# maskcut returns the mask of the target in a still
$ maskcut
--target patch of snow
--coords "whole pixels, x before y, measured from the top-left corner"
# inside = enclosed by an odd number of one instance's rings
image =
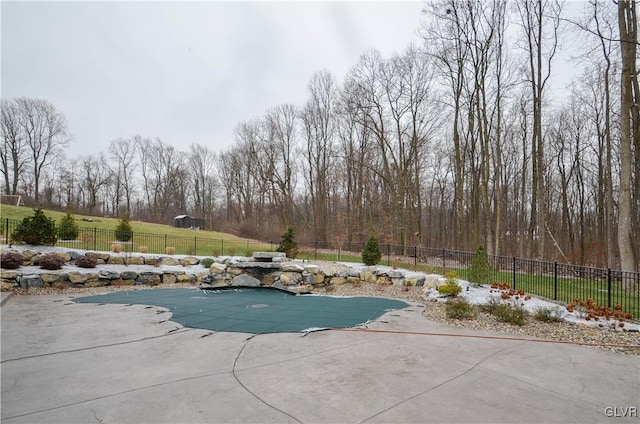
[[[542,308],[557,309],[560,318],[566,322],[594,327],[600,327],[600,323],[604,328],[619,329],[619,321],[614,319],[610,320],[601,317],[597,320],[587,320],[582,317],[579,312],[568,312],[565,307],[556,303],[538,298],[533,296],[528,300],[521,299],[517,300],[512,298],[511,299],[503,300],[500,295],[500,291],[487,286],[480,286],[474,285],[464,280],[455,280],[461,286],[462,290],[458,297],[462,298],[474,305],[479,305],[489,303],[493,298],[497,301],[519,307],[529,313],[534,314],[537,310]],[[440,294],[436,289],[429,288],[425,288],[424,293],[427,300],[435,299],[437,301],[447,301],[451,298]],[[624,321],[624,329],[631,331],[640,331],[640,324]]]

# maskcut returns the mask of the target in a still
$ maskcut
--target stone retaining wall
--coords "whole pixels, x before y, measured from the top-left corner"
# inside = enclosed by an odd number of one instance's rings
[[[292,261],[280,257],[274,258],[274,262],[261,262],[248,258],[213,258],[215,262],[208,269],[201,267],[199,258],[190,256],[183,257],[126,255],[101,252],[89,252],[85,255],[95,257],[98,262],[97,267],[68,272],[64,269],[52,271],[41,269],[0,270],[0,280],[3,290],[24,289],[43,287],[65,288],[72,287],[93,287],[127,285],[154,285],[181,283],[211,287],[246,286],[265,286],[288,290],[298,293],[310,291],[314,287],[364,282],[381,285],[426,286],[434,286],[438,284],[437,279],[421,274],[407,275],[403,270],[387,269],[379,269],[375,267],[350,268],[338,271],[328,271],[313,263],[300,261]],[[29,250],[19,251],[25,259],[24,266],[37,266],[41,253]],[[57,254],[61,256],[71,265],[80,254],[72,251]],[[131,270],[116,272],[100,265],[131,265]],[[140,270],[151,266],[158,267],[158,270]],[[178,270],[167,270],[166,267],[183,267]]]

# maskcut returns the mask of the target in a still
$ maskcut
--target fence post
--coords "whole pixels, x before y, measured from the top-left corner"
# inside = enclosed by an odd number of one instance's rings
[[[414,270],[418,271],[417,270],[417,246],[414,246]]]
[[[7,217],[5,220],[5,244],[9,244],[9,220]]]
[[[515,255],[512,259],[512,286],[513,290],[516,290],[516,259]]]
[[[608,268],[607,271],[607,307],[611,308],[611,300],[612,280],[612,273],[610,268]]]
[[[388,243],[387,246],[388,265],[389,266],[391,266],[390,257],[391,251],[390,247],[390,243]]]
[[[314,260],[317,260],[317,255],[318,243],[316,239],[314,242]]]
[[[94,227],[94,251],[97,250],[97,229],[98,228]]]
[[[557,270],[558,266],[557,262],[554,262],[554,295],[553,300],[557,300],[557,296],[558,280],[558,275]]]
[[[194,255],[198,256],[197,255],[197,237],[194,237]]]
[[[164,247],[166,253],[167,241],[167,234],[165,234],[164,237]]]
[[[224,256],[224,239],[221,239],[221,256]]]
[[[445,249],[442,249],[442,261],[443,275],[445,272],[446,265],[446,261],[445,257],[446,253]]]

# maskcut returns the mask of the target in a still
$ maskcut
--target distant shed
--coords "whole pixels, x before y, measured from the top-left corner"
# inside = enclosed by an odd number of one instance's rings
[[[195,228],[199,229],[204,227],[204,219],[200,218],[195,218],[188,215],[179,215],[173,218],[173,226],[177,228]]]

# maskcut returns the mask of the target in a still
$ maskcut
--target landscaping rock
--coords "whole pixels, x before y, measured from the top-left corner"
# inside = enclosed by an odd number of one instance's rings
[[[405,284],[408,286],[423,286],[425,281],[425,277],[423,276],[417,277],[413,276],[411,277],[407,277],[406,280]]]
[[[51,287],[57,289],[63,290],[74,286],[70,282],[66,280],[64,281],[56,281],[51,283]]]
[[[111,284],[111,280],[103,279],[96,279],[98,280],[86,282],[84,286],[87,287],[102,287],[107,286]]]
[[[153,265],[151,266],[159,265],[161,262],[161,258],[153,257],[144,257],[144,261],[145,265]]]
[[[285,272],[293,272],[300,273],[304,271],[305,269],[304,267],[298,264],[292,263],[287,263],[282,265],[282,271]]]
[[[126,262],[127,265],[144,265],[144,258],[140,256],[133,256],[126,258],[125,262]]]
[[[25,258],[25,261],[30,261],[34,256],[38,256],[39,254],[40,253],[35,251],[29,250],[25,250],[21,252],[22,256]]]
[[[231,281],[231,286],[239,286],[258,287],[260,286],[260,282],[259,280],[255,278],[245,274],[241,274],[234,277]]]
[[[376,280],[376,284],[381,285],[392,285],[392,283],[390,279],[388,277],[384,276],[379,276]]]
[[[97,259],[97,260],[101,260],[105,262],[103,263],[106,263],[110,257],[110,255],[109,253],[101,252],[87,252],[86,255],[87,256],[93,257]]]
[[[106,263],[109,264],[114,264],[123,265],[124,263],[124,258],[119,256],[111,256],[107,259]]]
[[[316,265],[310,264],[305,264],[304,268],[304,272],[310,273],[312,274],[316,274],[320,272],[320,268]]]
[[[41,288],[45,286],[44,282],[42,280],[39,275],[25,275],[20,278],[19,282],[20,288],[27,290],[30,288]]]
[[[346,279],[343,277],[333,277],[332,279],[331,277],[330,284],[333,285],[342,285],[346,283]]]
[[[137,280],[131,279],[117,279],[111,281],[111,285],[116,286],[130,286],[135,285],[136,281]]]
[[[6,281],[2,281],[0,284],[2,290],[11,290],[18,286],[18,282],[16,281],[12,282]]]
[[[67,276],[66,274],[56,273],[43,273],[39,275],[41,276],[40,277],[45,284],[50,284],[59,281],[63,281],[67,280]]]
[[[377,278],[376,277],[372,272],[368,271],[362,271],[359,276],[360,280],[361,280],[368,283],[372,283],[372,284],[376,283]]]
[[[124,271],[120,274],[120,278],[125,279],[130,279],[134,280],[138,278],[139,275],[140,274],[134,271]]]
[[[296,272],[283,272],[280,276],[280,281],[284,286],[295,285],[299,284],[302,280],[302,276],[300,273]]]
[[[16,271],[0,271],[0,279],[5,280],[16,280],[19,275],[20,274]]]
[[[183,266],[191,266],[196,265],[199,263],[199,259],[195,257],[191,256],[187,256],[180,260],[180,264]]]
[[[315,274],[311,273],[302,273],[302,280],[303,284],[309,285],[313,285],[315,281]]]
[[[135,281],[135,285],[147,285],[152,286],[159,285],[161,282],[161,277],[159,274],[153,273],[141,273]]]
[[[404,286],[405,284],[405,278],[391,278],[390,280],[392,285],[399,286]]]
[[[176,282],[178,283],[191,284],[196,284],[197,280],[197,277],[191,274],[178,274],[176,278]]]
[[[222,263],[219,263],[213,262],[208,271],[213,274],[219,273],[223,273],[227,269],[227,265]]]
[[[172,266],[176,266],[180,265],[180,263],[178,259],[170,257],[162,257],[160,263],[162,264],[160,265]]]
[[[286,254],[283,252],[254,252],[252,256],[255,261],[262,262],[271,262],[275,260],[275,259],[279,259],[286,258]]]
[[[83,284],[91,280],[96,280],[98,279],[98,275],[93,273],[89,274],[84,274],[77,272],[70,272],[68,275],[68,279],[71,283],[76,284]]]
[[[98,277],[102,279],[106,279],[111,280],[115,279],[120,278],[120,274],[116,272],[114,272],[107,270],[102,270],[98,271]]]
[[[162,275],[162,284],[172,284],[176,283],[177,280],[177,276],[174,274],[168,273],[166,273]]]
[[[404,275],[401,271],[395,270],[388,270],[383,273],[390,279],[397,279],[402,278],[405,276]]]

